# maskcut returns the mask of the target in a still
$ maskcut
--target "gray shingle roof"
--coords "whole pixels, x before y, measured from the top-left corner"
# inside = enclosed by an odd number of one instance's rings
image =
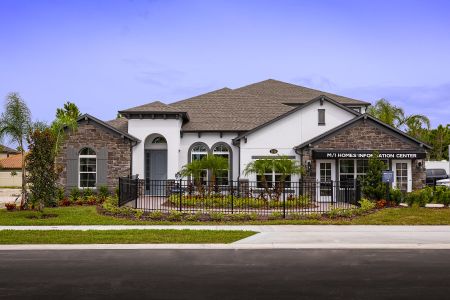
[[[308,88],[284,82],[271,79],[252,84],[237,89],[235,90],[255,95],[268,97],[280,103],[305,103],[312,99],[321,95],[325,95],[342,104],[349,105],[353,104],[358,105],[369,105],[371,103],[350,98],[318,90]]]
[[[128,133],[128,120],[125,118],[118,118],[104,122],[115,128],[125,133]]]
[[[189,117],[189,122],[185,122],[182,128],[183,131],[237,131],[242,132],[250,130],[267,122],[319,96],[324,95],[343,105],[369,105],[370,103],[304,87],[271,79],[234,89],[225,88],[169,104],[157,101],[121,111],[125,113],[153,112],[186,113]],[[111,125],[123,131],[126,125],[123,121],[117,121],[113,120]]]
[[[173,107],[163,103],[159,101],[155,101],[150,103],[135,107],[120,111],[125,113],[128,112],[180,112],[180,111]]]
[[[280,115],[294,108],[277,103],[267,98],[239,92],[228,88],[224,88],[218,90],[171,104],[171,106],[188,113],[190,117],[190,121],[183,125],[182,131],[247,131]]]

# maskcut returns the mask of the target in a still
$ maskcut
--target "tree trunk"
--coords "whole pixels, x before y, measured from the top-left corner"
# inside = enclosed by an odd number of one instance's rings
[[[22,184],[21,199],[20,208],[23,209],[26,202],[26,177],[25,162],[24,151],[23,147],[23,143],[20,143],[19,145],[21,149],[22,161]]]

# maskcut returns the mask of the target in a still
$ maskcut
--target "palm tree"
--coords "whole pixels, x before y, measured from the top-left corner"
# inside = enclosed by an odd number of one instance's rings
[[[397,128],[406,130],[410,134],[415,137],[419,137],[419,136],[423,129],[430,129],[430,120],[424,115],[419,114],[405,115],[404,110],[400,107],[394,105],[385,99],[380,99],[372,106],[367,109],[367,113],[371,115],[385,123],[389,125]]]
[[[18,93],[11,93],[6,96],[5,110],[0,117],[0,138],[7,136],[11,139],[11,141],[17,144],[22,156],[22,177],[21,206],[22,208],[26,200],[26,189],[25,156],[24,146],[26,138],[31,127],[31,112],[24,101]]]
[[[204,169],[207,169],[210,173],[211,178],[211,182],[212,184],[216,184],[216,179],[218,175],[221,171],[228,170],[229,166],[228,165],[228,159],[220,156],[214,155],[208,155],[204,157],[200,160],[200,161]]]
[[[53,133],[56,138],[55,148],[54,151],[56,156],[60,147],[60,146],[63,141],[64,137],[64,130],[67,128],[72,131],[76,130],[77,126],[77,121],[81,114],[78,108],[75,104],[70,102],[66,102],[62,108],[58,108],[56,114],[56,118],[53,122],[51,126]]]
[[[194,186],[195,184],[200,192],[201,189],[201,175],[204,170],[203,164],[202,164],[201,160],[195,160],[187,164],[181,169],[180,174],[183,177],[192,177],[194,181]]]
[[[300,165],[295,161],[291,159],[286,156],[278,156],[275,160],[274,162],[275,172],[281,174],[280,177],[280,183],[282,187],[285,187],[284,183],[288,175],[304,175],[305,173],[304,167]]]
[[[255,160],[247,164],[244,170],[244,175],[247,176],[250,174],[255,174],[260,176],[261,180],[261,184],[263,187],[269,198],[270,198],[271,193],[270,188],[266,179],[265,174],[265,173],[272,172],[274,168],[274,159],[270,158],[268,159],[261,159]],[[265,199],[264,194],[261,195],[264,201],[268,199]]]
[[[372,106],[367,109],[367,113],[371,115],[385,123],[394,127],[399,128],[403,124],[405,117],[404,110],[401,108],[391,104],[385,99],[380,99]]]

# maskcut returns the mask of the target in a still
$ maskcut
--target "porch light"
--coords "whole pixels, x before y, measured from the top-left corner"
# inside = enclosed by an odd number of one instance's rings
[[[423,168],[423,161],[421,160],[417,160],[416,163],[416,169],[420,170],[421,169]]]

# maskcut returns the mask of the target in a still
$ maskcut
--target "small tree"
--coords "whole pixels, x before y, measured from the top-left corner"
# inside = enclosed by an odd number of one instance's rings
[[[5,110],[0,117],[0,138],[7,136],[11,139],[11,141],[17,144],[22,156],[22,178],[21,201],[21,207],[23,207],[26,200],[26,183],[25,160],[25,151],[24,145],[31,126],[31,113],[25,102],[23,100],[18,93],[10,93],[6,99]]]
[[[365,197],[374,200],[379,200],[383,198],[386,192],[386,188],[382,181],[382,171],[386,169],[386,165],[379,157],[379,153],[375,151],[369,159],[368,164],[368,168],[365,176],[362,182],[362,191]]]
[[[260,159],[249,163],[244,170],[244,175],[255,174],[259,175],[261,179],[261,184],[269,197],[272,195],[271,191],[267,181],[264,174],[268,172],[274,171],[280,175],[279,190],[275,190],[275,198],[278,199],[280,194],[283,190],[285,186],[286,178],[290,175],[304,175],[304,168],[295,161],[283,155],[280,155],[272,158]],[[263,196],[264,200],[266,198]]]
[[[187,164],[181,169],[180,174],[183,177],[192,177],[194,184],[197,188],[197,189],[200,193],[202,190],[201,176],[202,172],[204,169],[202,164],[200,160],[195,160]]]
[[[31,132],[27,140],[29,144],[29,152],[26,158],[26,162],[27,178],[29,182],[31,195],[31,201],[35,207],[37,203],[37,209],[42,212],[45,205],[52,202],[55,196],[57,175],[54,168],[55,157],[54,146],[56,142],[56,139],[51,130],[48,128],[43,130],[37,129]]]

